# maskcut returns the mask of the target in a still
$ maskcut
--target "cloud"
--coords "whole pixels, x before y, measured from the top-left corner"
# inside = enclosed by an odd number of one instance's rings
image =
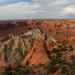
[[[32,15],[33,15],[38,12],[44,12],[41,10],[36,10],[41,6],[37,3],[33,3],[25,2],[17,2],[19,3],[12,4],[1,6],[0,7],[0,19],[7,19],[5,18],[10,19],[14,19],[19,18],[17,19],[22,18],[26,18]]]
[[[19,13],[21,13],[19,12],[24,13],[29,13],[33,12],[33,9],[35,9],[39,7],[39,5],[33,4],[35,5],[30,4],[25,2],[26,3],[22,2],[18,2],[18,3],[6,5],[0,7],[0,11],[2,11],[0,13],[6,13],[4,12],[8,13],[12,14],[10,13],[16,13],[14,14]]]
[[[6,8],[4,7],[11,8],[15,8],[13,9],[18,8],[19,8],[32,9],[36,9],[40,7],[41,6],[37,3],[33,4],[34,3],[24,2],[17,2],[17,3],[6,5],[5,5],[1,7],[0,8]]]
[[[14,0],[14,1],[18,1],[13,3],[12,1],[12,5],[11,3],[0,6],[0,19],[20,19],[18,18],[23,19],[30,19],[34,18],[32,19],[43,18],[50,18],[48,19],[53,18],[68,18],[69,16],[72,17],[74,17],[70,15],[73,15],[75,12],[75,5],[74,7],[75,1],[73,0],[34,0],[30,1],[20,0]]]
[[[72,4],[72,5],[65,6],[62,12],[60,12],[64,15],[63,18],[64,18],[68,19],[66,18],[71,19],[75,19],[75,5]]]
[[[30,0],[0,0],[0,5],[6,5],[19,2],[22,1],[26,2],[27,1],[32,1]]]
[[[64,14],[75,14],[75,5],[70,5],[66,7],[64,9]]]

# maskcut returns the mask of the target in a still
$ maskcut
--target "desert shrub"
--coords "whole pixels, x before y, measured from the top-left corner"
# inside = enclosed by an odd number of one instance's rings
[[[28,67],[18,67],[15,69],[14,70],[10,67],[7,69],[6,70],[4,73],[4,75],[32,75],[32,71],[30,67],[26,66]]]
[[[68,52],[69,52],[73,50],[73,47],[71,45],[67,45],[59,44],[61,45],[57,45],[57,47],[53,48],[52,52],[50,56],[51,56],[51,61],[48,65],[48,72],[47,70],[48,74],[46,75],[49,75],[49,73],[54,73],[60,69],[62,74],[65,75],[74,75],[75,73],[74,74],[75,70],[75,62],[74,61],[70,63],[67,63],[62,59],[63,51],[65,55],[67,51]]]

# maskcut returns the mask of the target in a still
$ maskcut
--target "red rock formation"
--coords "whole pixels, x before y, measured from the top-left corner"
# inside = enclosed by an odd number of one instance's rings
[[[45,64],[49,62],[49,60],[46,53],[45,54],[45,50],[43,46],[43,41],[41,40],[35,40],[34,44],[32,48],[32,50],[31,48],[28,54],[26,58],[25,56],[25,59],[22,63],[24,66],[28,60],[30,66],[34,64],[34,65]]]
[[[67,41],[68,39],[69,43],[72,43],[70,44],[75,45],[75,20],[43,20],[41,21],[40,21],[39,25],[41,30],[44,32],[49,33],[49,35],[52,35],[56,40],[60,42]],[[44,64],[44,63],[48,62],[48,59],[45,52],[43,45],[43,40],[37,40],[39,41],[35,41],[33,46],[34,47],[30,49],[28,54],[24,61],[21,63],[26,64],[26,63],[29,59],[29,64],[31,65],[32,64],[36,64],[36,65],[40,64]],[[15,32],[19,34],[21,34],[22,31],[25,32],[27,26],[27,28],[32,28],[32,29],[36,27],[37,27],[37,21],[35,20],[27,20],[29,21],[25,21],[25,23],[21,26],[15,26],[15,24],[7,23],[9,22],[1,23],[0,24],[0,28],[4,28],[4,30],[0,30],[0,35],[3,35],[1,36],[5,35],[5,36],[9,34],[10,32],[15,33]],[[1,65],[3,61],[2,60],[3,59],[0,59],[2,62],[1,63],[0,61]],[[8,27],[8,31],[7,29]],[[9,30],[10,29],[12,30]]]

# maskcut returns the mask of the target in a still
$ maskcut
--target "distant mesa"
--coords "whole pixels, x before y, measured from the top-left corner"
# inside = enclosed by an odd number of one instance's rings
[[[5,22],[1,23],[0,21],[0,30],[12,28],[16,27],[16,24],[12,23],[8,23],[7,21],[7,23]]]

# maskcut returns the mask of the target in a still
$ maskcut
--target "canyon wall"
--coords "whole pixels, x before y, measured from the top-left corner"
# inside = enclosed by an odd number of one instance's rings
[[[22,21],[14,21],[16,22],[12,21],[0,21],[0,35],[7,34],[10,32],[18,32],[16,33],[22,32],[29,28],[32,28],[30,29],[35,28],[37,27],[41,29],[41,31],[42,31],[54,37],[54,39],[55,37],[57,41],[60,42],[66,42],[70,43],[74,45],[75,43],[75,20],[26,20]]]

